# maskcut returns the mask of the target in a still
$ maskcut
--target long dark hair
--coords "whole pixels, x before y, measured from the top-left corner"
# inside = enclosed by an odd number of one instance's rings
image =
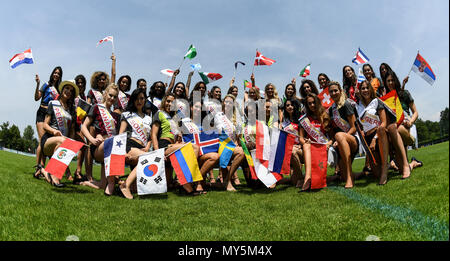
[[[138,88],[134,90],[130,96],[129,100],[127,104],[126,111],[137,113],[138,112],[136,106],[135,107],[135,102],[140,94],[142,93],[146,99],[146,94],[144,89],[140,88]],[[144,114],[145,112],[145,106],[143,106],[142,111]]]
[[[292,122],[296,124],[298,124],[299,123],[300,113],[299,103],[295,102],[296,101],[292,98],[287,98],[287,99],[284,104],[283,109],[283,118],[291,120],[290,119],[289,113],[287,111],[287,102],[290,102],[294,109],[292,113]]]
[[[395,72],[391,70],[390,71],[388,70],[385,76],[384,82],[384,86],[385,86],[387,92],[388,92],[393,90],[387,90],[390,88],[386,85],[386,81],[388,76],[392,76],[394,79],[395,89],[398,95],[399,94],[400,94],[402,90],[401,89],[401,85],[399,80]]]
[[[296,97],[296,93],[297,91],[296,86],[292,83],[290,83],[286,85],[284,93],[285,97],[288,98],[286,93],[288,87],[291,86],[293,87],[294,91],[293,95],[291,96],[293,97],[288,97],[291,98]]]
[[[306,96],[305,100],[305,104],[306,114],[310,116],[314,116],[319,120],[321,124],[323,129],[328,132],[329,128],[330,118],[327,112],[323,106],[318,96],[312,93],[310,93]],[[306,101],[310,97],[314,99],[315,106],[316,108],[316,112],[314,113],[310,110],[308,105]]]
[[[309,83],[307,84],[310,85],[311,89],[311,92],[316,94],[317,96],[319,93],[319,92],[315,84],[312,80],[307,79],[303,79],[305,80],[302,80],[299,92],[300,92],[302,98],[305,98],[307,94],[305,93],[305,89],[304,87],[305,83]]]
[[[353,85],[356,84],[357,78],[355,77],[357,77],[353,68],[354,67],[348,66],[350,65],[345,65],[343,68],[343,86],[344,90],[346,90],[350,87],[352,86],[357,87]],[[353,78],[352,79],[348,79],[345,74],[345,68],[348,67],[352,70],[353,74]]]
[[[393,72],[392,68],[386,63],[381,63],[379,68],[380,76],[382,80],[384,86],[386,87],[386,81],[387,75],[389,72]],[[384,76],[381,72],[381,70],[382,66],[386,67],[387,72],[386,73]]]
[[[367,64],[364,64],[362,68],[364,72],[364,67],[368,66],[371,70],[372,72],[372,77],[373,79],[376,78],[375,72],[370,64],[366,63]]]
[[[85,99],[85,95],[84,91],[86,90],[86,86],[87,82],[85,76],[81,74],[80,74],[76,76],[74,80],[76,85],[78,81],[81,80],[83,84],[84,88],[83,93],[80,89],[79,92],[80,92],[79,95],[84,99]]]
[[[58,66],[53,69],[51,74],[50,75],[48,83],[49,86],[53,86],[54,87],[58,90],[59,85],[62,81],[63,74],[63,70],[62,70],[61,66]],[[59,70],[60,72],[60,77],[58,81],[56,82],[53,81],[53,77],[52,76],[56,70]]]
[[[202,97],[203,99],[206,94],[207,88],[206,84],[202,81],[200,81],[196,83],[193,89],[190,94],[190,96],[193,96],[193,92],[196,91],[198,91],[201,84],[205,85],[205,92],[203,96],[202,94]]]
[[[318,79],[319,85],[320,87],[319,77],[321,76],[325,77],[327,86],[326,87],[330,86],[329,85],[330,80],[328,76],[324,73],[319,73],[318,75]]]
[[[213,92],[217,89],[222,89],[218,86],[213,86],[209,93],[209,98],[212,99],[213,99]],[[220,99],[217,99],[221,102],[222,102],[222,98],[220,96]]]
[[[162,99],[164,96],[166,91],[166,87],[164,83],[161,81],[155,81],[150,88],[149,93],[149,97],[153,100],[154,97],[156,97],[162,100]],[[157,84],[161,84],[163,87],[163,89],[160,95],[157,95],[156,90],[156,86]]]
[[[181,82],[177,82],[174,86],[172,92],[174,94],[175,98],[188,99],[188,97],[186,95],[186,87],[184,83],[180,81]],[[181,95],[179,96],[178,97],[175,93],[176,86],[179,85],[180,83],[183,87],[183,91]]]
[[[124,75],[120,77],[117,82],[117,86],[118,86],[120,90],[120,83],[124,77],[125,78],[128,79],[128,88],[124,91],[126,92],[130,90],[131,89],[131,85],[132,81],[130,76],[128,75]]]

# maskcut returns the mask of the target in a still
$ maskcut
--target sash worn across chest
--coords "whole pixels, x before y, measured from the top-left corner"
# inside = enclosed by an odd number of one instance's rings
[[[71,116],[63,109],[61,103],[57,100],[55,100],[52,102],[53,106],[54,116],[55,116],[58,126],[58,128],[64,136],[68,136],[69,124],[69,119],[71,119]]]
[[[103,96],[101,92],[94,90],[92,90],[92,94],[93,93],[96,100],[99,104],[103,102]]]
[[[51,95],[53,99],[57,99],[59,95],[59,94],[55,87],[51,86],[50,85],[49,90]]]
[[[235,129],[233,124],[226,116],[223,112],[218,112],[215,116],[216,124],[219,130],[222,130],[231,138],[234,133],[234,129]]]
[[[105,129],[107,133],[108,137],[110,137],[114,136],[116,131],[116,127],[115,120],[107,109],[103,104],[98,104],[98,108],[100,113],[100,115],[104,124]]]
[[[307,134],[317,142],[320,143],[326,143],[328,142],[328,138],[323,134],[319,127],[314,126],[306,115],[305,115],[301,118],[300,119],[300,124],[302,127],[307,133]]]
[[[337,106],[334,104],[332,108],[333,117],[333,121],[337,127],[338,127],[345,132],[348,132],[350,129],[350,125],[346,120],[341,118],[339,113],[338,110]]]
[[[135,133],[139,140],[143,142],[145,144],[147,144],[148,140],[149,134],[148,128],[145,128],[144,124],[144,120],[138,115],[134,113],[131,113],[126,119],[128,123],[132,128],[134,133]]]
[[[378,106],[378,99],[373,99],[365,108],[361,101],[358,105],[358,114],[361,115],[359,119],[363,126],[364,132],[368,133],[367,132],[381,125],[380,117],[376,114]]]
[[[126,94],[121,91],[119,91],[118,97],[118,101],[121,108],[124,110],[127,108],[128,100],[128,96],[127,98]]]

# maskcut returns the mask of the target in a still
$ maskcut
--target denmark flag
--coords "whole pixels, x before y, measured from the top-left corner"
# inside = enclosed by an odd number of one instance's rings
[[[264,56],[258,51],[257,51],[254,65],[256,66],[263,65],[269,65],[269,66],[276,62],[275,60],[268,58]]]

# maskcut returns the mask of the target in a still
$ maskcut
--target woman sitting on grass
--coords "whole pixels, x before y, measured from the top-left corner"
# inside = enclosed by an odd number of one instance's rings
[[[74,101],[80,92],[74,81],[63,81],[59,86],[59,92],[60,94],[58,99],[49,102],[46,116],[44,122],[44,128],[45,132],[42,137],[41,140],[42,155],[51,157],[58,147],[65,141],[67,137],[74,139],[75,135],[75,125],[76,121]],[[43,168],[41,170],[48,182],[54,186],[59,188],[65,186],[65,184],[61,183],[59,179],[49,173]]]
[[[330,118],[317,95],[313,93],[308,93],[305,98],[305,115],[299,120],[300,130],[299,129],[300,137],[300,143],[303,149],[303,155],[305,166],[305,178],[300,192],[309,191],[311,187],[311,179],[312,175],[311,168],[311,142],[326,144],[327,151],[332,144],[332,140],[328,139],[327,134],[329,130]]]
[[[103,92],[102,103],[98,103],[92,106],[81,128],[83,135],[87,138],[90,143],[90,152],[94,159],[102,164],[101,169],[101,182],[91,181],[82,182],[81,184],[100,189],[105,189],[104,194],[110,197],[113,193],[115,184],[115,177],[110,177],[106,178],[104,166],[104,141],[108,138],[110,138],[117,134],[120,115],[112,111],[112,107],[115,103],[118,96],[119,89],[116,84],[112,83]],[[89,130],[92,125],[94,128],[94,134],[93,136]]]
[[[352,163],[358,151],[359,145],[359,140],[356,135],[356,130],[355,123],[356,119],[355,114],[355,110],[350,102],[347,98],[345,93],[338,82],[332,81],[329,85],[329,92],[331,97],[334,102],[331,108],[330,107],[328,112],[332,126],[330,138],[331,136],[334,142],[333,145],[338,152],[340,157],[339,161],[339,165],[341,172],[341,180],[346,181],[345,188],[348,189],[353,188],[354,184],[354,177],[352,171]]]

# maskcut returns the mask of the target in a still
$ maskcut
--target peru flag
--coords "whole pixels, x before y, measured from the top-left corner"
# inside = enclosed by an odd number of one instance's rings
[[[257,51],[254,65],[256,66],[263,65],[269,65],[269,66],[276,62],[275,60],[268,58],[264,56],[258,51]]]
[[[275,128],[272,129],[270,155],[268,169],[279,174],[290,175],[290,161],[294,144],[295,144],[295,136],[285,131]]]
[[[67,138],[56,150],[53,154],[45,170],[59,179],[62,178],[68,166],[74,157],[78,152],[84,144],[80,142]]]
[[[106,177],[111,176],[119,176],[124,175],[126,149],[127,133],[122,133],[124,134],[117,135],[107,139],[104,142],[104,161],[105,173]]]

